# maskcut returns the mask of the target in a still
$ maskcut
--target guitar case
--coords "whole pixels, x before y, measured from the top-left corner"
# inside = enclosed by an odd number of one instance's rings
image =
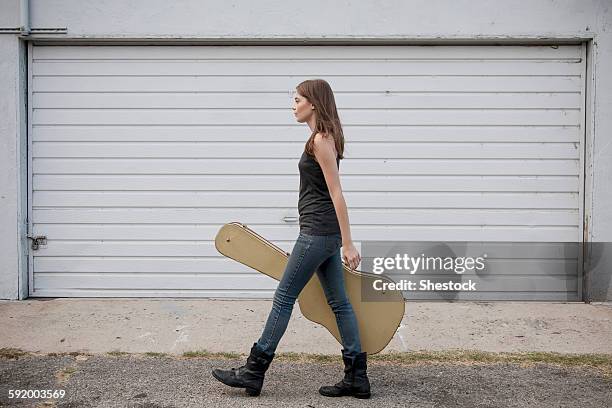
[[[393,283],[391,279],[382,275],[352,270],[343,263],[343,268],[346,291],[358,321],[362,350],[370,354],[375,354],[383,350],[393,337],[402,320],[405,310],[405,302],[401,291],[391,290],[380,291],[374,289],[372,284],[376,280]],[[270,242],[240,222],[231,222],[222,226],[216,235],[215,242],[216,249],[222,254],[277,280],[282,278],[290,254]],[[301,313],[308,319],[324,326],[342,346],[341,338],[334,313],[328,303],[316,272],[297,298]]]

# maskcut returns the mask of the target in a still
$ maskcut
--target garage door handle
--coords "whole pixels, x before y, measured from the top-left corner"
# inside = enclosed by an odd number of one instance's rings
[[[296,222],[298,221],[298,217],[294,216],[285,216],[284,218],[283,216],[283,221],[288,223],[291,222]]]

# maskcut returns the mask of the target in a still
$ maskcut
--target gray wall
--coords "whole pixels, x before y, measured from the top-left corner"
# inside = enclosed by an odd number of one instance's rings
[[[181,1],[153,0],[124,1],[113,0],[30,0],[32,28],[67,28],[67,34],[33,34],[33,38],[47,38],[88,40],[103,39],[119,41],[152,39],[171,40],[242,40],[256,42],[264,39],[273,41],[292,40],[302,44],[304,39],[327,41],[335,39],[358,43],[364,39],[439,42],[461,41],[467,43],[493,39],[499,42],[520,40],[524,42],[552,39],[593,39],[589,62],[588,90],[592,98],[587,102],[587,165],[586,216],[588,220],[588,240],[595,242],[612,241],[612,108],[612,79],[609,74],[612,70],[612,2],[608,0],[525,1],[450,0],[437,2],[421,1],[386,1],[334,2],[326,1],[294,2],[270,0],[263,2],[237,1],[233,2],[188,0]],[[0,34],[0,112],[2,116],[0,137],[0,298],[14,299],[25,295],[24,284],[19,275],[25,276],[24,252],[23,210],[23,122],[21,73],[20,42],[16,34]],[[612,251],[601,246],[592,251],[591,265],[595,268],[589,284],[592,300],[612,300]],[[17,27],[19,23],[19,0],[3,0],[0,4],[0,26]]]
[[[0,238],[0,299],[14,299],[27,297],[27,238],[26,217],[27,213],[26,166],[27,156],[25,134],[26,113],[25,96],[25,44],[19,40],[16,34],[0,34]],[[19,22],[19,1],[3,1],[0,5],[0,27],[17,27]]]

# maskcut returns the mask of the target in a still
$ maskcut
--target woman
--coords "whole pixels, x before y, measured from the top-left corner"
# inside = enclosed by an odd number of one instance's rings
[[[367,353],[361,351],[361,347],[357,320],[345,290],[342,263],[342,259],[353,269],[359,265],[361,258],[352,241],[347,210],[339,179],[339,160],[343,158],[344,138],[332,90],[327,81],[316,79],[302,82],[295,89],[293,110],[297,121],[308,124],[312,133],[307,141],[298,165],[300,176],[300,188],[298,205],[300,232],[281,280],[275,292],[272,308],[261,336],[253,345],[245,366],[228,370],[214,369],[212,373],[215,378],[229,386],[244,388],[249,395],[260,395],[265,373],[274,357],[277,346],[286,329],[297,297],[316,271],[326,296],[328,303],[335,314],[343,345],[342,354],[345,367],[343,380],[331,386],[323,386],[318,390],[322,395],[331,396],[352,395],[359,398],[370,398],[370,386],[367,374]],[[342,258],[339,252],[341,246],[343,251]]]

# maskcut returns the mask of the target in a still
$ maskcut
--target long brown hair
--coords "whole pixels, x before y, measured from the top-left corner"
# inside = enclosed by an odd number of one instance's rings
[[[330,135],[333,137],[336,150],[340,159],[344,159],[344,137],[342,127],[337,110],[333,92],[328,82],[322,79],[314,79],[301,82],[296,88],[297,92],[308,100],[314,106],[316,113],[316,122],[315,127],[305,146],[305,152],[314,157],[314,138],[317,133],[321,133],[325,135]]]

